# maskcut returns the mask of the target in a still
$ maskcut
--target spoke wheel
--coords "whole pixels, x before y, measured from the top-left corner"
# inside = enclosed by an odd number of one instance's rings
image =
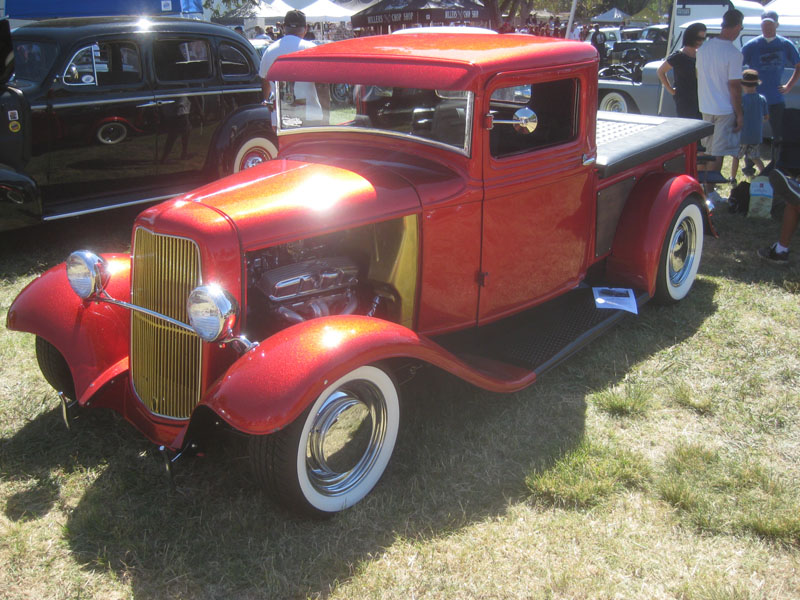
[[[702,212],[696,199],[688,198],[679,208],[671,224],[664,241],[660,257],[656,289],[656,300],[665,304],[678,302],[688,294],[696,278],[702,254],[703,244],[703,221]]]
[[[316,516],[328,516],[354,505],[370,492],[383,474],[393,451],[399,426],[399,400],[395,383],[386,372],[376,366],[363,366],[351,372],[329,386],[297,420],[284,429],[269,436],[251,437],[251,457],[256,477],[279,502],[293,511]]]

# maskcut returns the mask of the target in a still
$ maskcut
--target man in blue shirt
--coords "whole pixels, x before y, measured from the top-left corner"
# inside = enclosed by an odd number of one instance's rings
[[[762,35],[746,43],[742,49],[743,62],[751,68],[757,70],[762,82],[756,90],[766,98],[769,109],[769,119],[773,134],[772,159],[776,161],[783,135],[783,114],[785,106],[784,95],[790,91],[800,76],[800,55],[792,42],[777,34],[778,16],[775,11],[765,11],[761,18]],[[794,72],[786,84],[782,84],[784,67],[794,68]]]

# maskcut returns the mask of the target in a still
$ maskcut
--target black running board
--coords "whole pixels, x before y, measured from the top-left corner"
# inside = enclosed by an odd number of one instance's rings
[[[470,357],[486,358],[530,371],[538,376],[575,353],[630,313],[621,310],[596,308],[592,288],[582,286],[549,302],[489,325],[434,338],[434,341],[463,360],[470,362]],[[648,293],[636,291],[637,304],[641,307],[650,299]]]

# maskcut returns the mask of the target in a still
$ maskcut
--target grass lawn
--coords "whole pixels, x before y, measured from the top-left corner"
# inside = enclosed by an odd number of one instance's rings
[[[151,444],[114,414],[101,409],[80,414],[70,433],[63,427],[56,397],[37,371],[33,337],[0,329],[0,597],[5,598],[604,598],[766,599],[800,597],[800,258],[783,268],[761,262],[754,251],[776,239],[779,223],[726,214],[724,205],[717,216],[720,239],[706,238],[700,276],[690,297],[672,308],[649,305],[531,387],[513,395],[490,394],[430,369],[402,387],[404,420],[395,454],[381,482],[365,501],[328,522],[300,521],[271,504],[252,482],[242,443],[222,438],[204,457],[178,462],[172,491]],[[126,251],[134,211],[104,214],[1,235],[0,242],[0,316],[3,322],[12,299],[35,276],[81,246],[106,251]]]

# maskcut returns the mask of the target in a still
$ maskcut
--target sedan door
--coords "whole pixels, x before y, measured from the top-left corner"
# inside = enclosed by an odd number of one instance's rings
[[[142,189],[152,185],[152,177],[155,173],[156,130],[153,97],[150,83],[145,71],[143,51],[137,41],[129,39],[107,39],[77,46],[48,94],[48,178],[43,190],[46,211],[61,203],[95,199],[111,204],[141,193]],[[65,212],[64,207],[57,207],[58,212]]]

